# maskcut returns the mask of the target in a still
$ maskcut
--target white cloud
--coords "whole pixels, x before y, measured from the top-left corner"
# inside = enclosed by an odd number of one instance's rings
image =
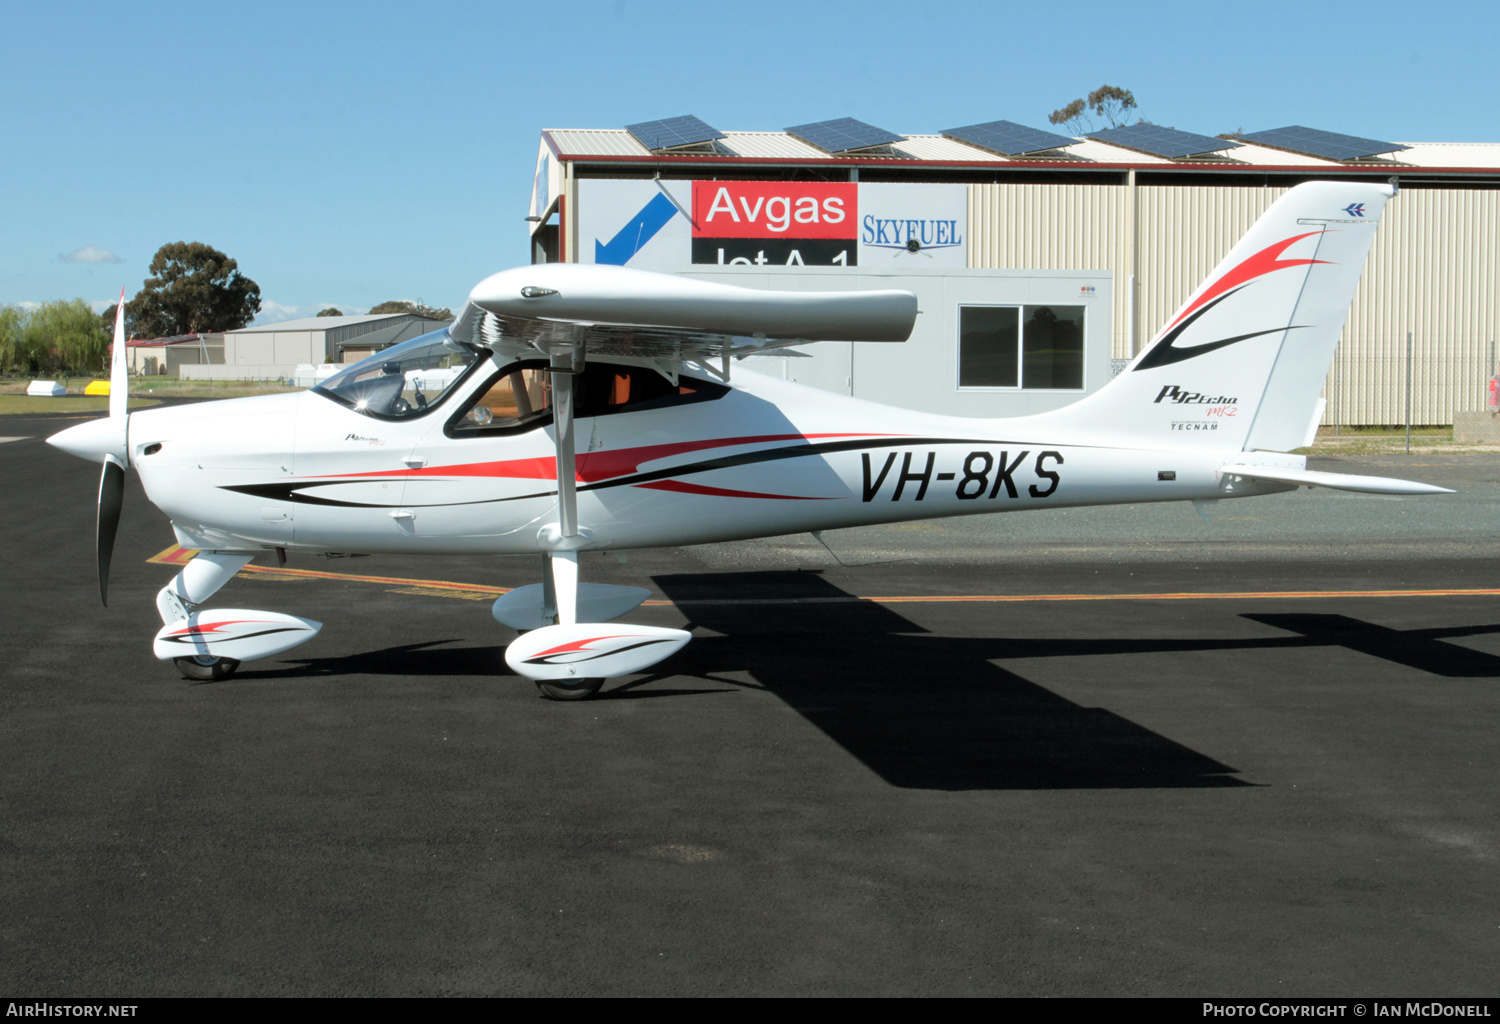
[[[314,317],[322,310],[331,307],[339,309],[343,315],[359,315],[367,311],[363,308],[336,302],[325,302],[306,305],[284,305],[262,297],[260,311],[253,322],[257,327],[294,319]]]
[[[120,263],[124,260],[107,250],[93,245],[87,245],[69,254],[60,257],[64,262],[81,263]]]

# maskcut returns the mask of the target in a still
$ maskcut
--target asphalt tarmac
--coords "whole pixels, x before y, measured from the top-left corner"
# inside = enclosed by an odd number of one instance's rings
[[[1309,491],[1218,504],[1207,522],[1189,505],[1042,512],[693,548],[584,559],[584,579],[650,585],[655,599],[631,621],[692,626],[696,639],[652,674],[611,681],[596,701],[551,703],[503,666],[504,631],[488,615],[495,588],[535,582],[538,560],[393,558],[262,560],[213,603],[290,612],[326,622],[316,640],[217,683],[189,684],[151,656],[155,592],[177,570],[153,561],[173,535],[130,475],[107,611],[100,607],[92,560],[96,468],[41,444],[62,422],[15,416],[3,423],[0,505],[9,536],[0,553],[0,996],[369,995],[904,995],[1495,996],[1500,949],[1500,825],[1496,787],[1500,704],[1500,455],[1315,461],[1314,468],[1408,476],[1459,488],[1455,497],[1387,500]]]

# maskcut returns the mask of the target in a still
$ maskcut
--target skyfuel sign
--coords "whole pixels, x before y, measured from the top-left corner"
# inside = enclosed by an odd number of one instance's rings
[[[967,187],[961,184],[739,181],[661,181],[586,179],[579,182],[579,260],[671,272],[690,264],[770,266],[967,267]]]

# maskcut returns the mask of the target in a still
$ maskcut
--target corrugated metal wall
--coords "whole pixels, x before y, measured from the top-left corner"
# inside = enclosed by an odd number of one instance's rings
[[[1357,425],[1402,423],[1405,417],[1406,331],[1413,333],[1412,420],[1420,424],[1450,424],[1455,412],[1484,408],[1490,341],[1500,341],[1500,191],[1406,188],[1388,207],[1354,301],[1325,390],[1329,405],[1324,422]],[[1116,358],[1129,356],[1130,191],[1127,186],[1024,184],[971,185],[969,262],[974,267],[1112,270],[1115,284],[1113,345]],[[1139,341],[1146,343],[1265,209],[1286,190],[1280,187],[1148,186],[1137,188]]]
[[[1344,424],[1404,422],[1407,330],[1413,332],[1412,421],[1421,424],[1451,424],[1454,412],[1483,409],[1489,374],[1489,345],[1500,338],[1500,310],[1496,297],[1500,271],[1496,250],[1500,240],[1500,191],[1407,188],[1388,205],[1344,331],[1326,393],[1330,401],[1329,423],[1336,414]]]
[[[1113,351],[1129,353],[1128,320],[1129,213],[1128,190],[1122,187],[1093,185],[995,184],[970,186],[969,221],[969,265],[976,268],[1109,270],[1114,272],[1113,319]]]

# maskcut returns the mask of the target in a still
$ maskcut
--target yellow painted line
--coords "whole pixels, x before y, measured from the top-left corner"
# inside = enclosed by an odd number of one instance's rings
[[[1053,594],[871,597],[864,599],[878,603],[1009,602],[1081,601],[1173,600],[1274,599],[1357,598],[1461,596],[1500,596],[1500,589],[1486,588],[1481,589],[1338,590],[1322,591],[1170,592],[1102,594]]]
[[[1443,588],[1435,589],[1396,589],[1296,591],[1166,592],[1087,594],[942,595],[907,595],[860,597],[852,595],[803,598],[768,598],[752,599],[718,598],[644,601],[644,606],[670,607],[676,605],[769,605],[864,602],[882,604],[929,603],[1011,603],[1093,601],[1155,601],[1364,598],[1476,596],[1500,596],[1500,588]],[[402,588],[399,592],[428,596],[448,596],[469,600],[500,596],[513,588],[439,580],[330,572],[251,565],[245,566],[240,573],[264,576],[269,579],[323,579],[391,585]],[[198,553],[175,545],[146,560],[151,563],[183,565]]]
[[[480,592],[496,596],[506,593],[510,588],[461,583],[448,581],[329,572],[281,567],[261,566],[250,564],[240,569],[241,573],[288,579],[324,579],[429,588],[434,590]],[[149,563],[182,565],[191,560],[198,552],[173,545],[147,560]]]

